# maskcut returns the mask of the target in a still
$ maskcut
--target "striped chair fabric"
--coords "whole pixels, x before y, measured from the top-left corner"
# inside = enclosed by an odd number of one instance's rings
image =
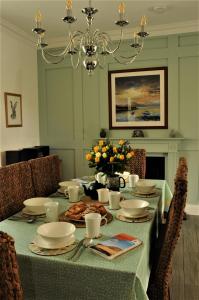
[[[7,234],[1,231],[0,232],[0,300],[24,300],[22,288],[19,276],[19,269],[17,261],[15,247],[13,238],[11,237]]]
[[[182,223],[183,219],[183,214],[186,202],[187,194],[187,175],[188,169],[186,159],[182,157],[179,159],[179,163],[175,179],[175,188],[173,198],[170,207],[166,224],[164,236],[160,235],[158,243],[160,246],[155,256],[155,261],[153,262],[152,269],[149,282],[148,291],[148,295],[150,300],[170,300],[169,289],[171,278],[171,262],[172,258],[180,233]]]
[[[23,201],[26,199],[31,198],[35,196],[34,189],[32,183],[32,178],[30,165],[26,162],[21,162],[2,167],[0,169],[0,221],[5,219],[19,211],[23,208]]]
[[[58,188],[58,184],[61,180],[60,171],[60,160],[57,155],[50,155],[48,156],[29,160],[29,162],[32,172],[32,176],[33,184],[36,196],[47,196],[55,192]]]

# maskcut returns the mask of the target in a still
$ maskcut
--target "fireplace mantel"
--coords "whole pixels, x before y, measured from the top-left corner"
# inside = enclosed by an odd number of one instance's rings
[[[165,158],[165,178],[168,182],[171,188],[172,189],[173,189],[174,183],[174,179],[176,172],[178,161],[179,154],[178,154],[181,143],[186,139],[180,137],[178,138],[155,138],[145,137],[141,137],[139,138],[132,138],[128,139],[128,141],[133,148],[141,148],[146,149],[147,155],[148,156],[164,156]],[[110,138],[109,140],[113,143],[116,143],[121,139],[117,138]]]

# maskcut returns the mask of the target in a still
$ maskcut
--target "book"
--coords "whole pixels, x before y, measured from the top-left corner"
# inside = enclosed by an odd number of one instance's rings
[[[124,233],[120,233],[116,235],[115,235],[110,238],[106,240],[104,240],[97,244],[90,247],[91,250],[107,259],[111,260],[112,259],[128,251],[137,247],[142,244],[142,241],[135,237]]]

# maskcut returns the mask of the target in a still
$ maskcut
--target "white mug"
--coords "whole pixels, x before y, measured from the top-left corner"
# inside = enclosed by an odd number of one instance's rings
[[[110,191],[109,194],[109,208],[112,209],[119,209],[120,207],[119,202],[120,204],[121,194],[121,193],[117,191]]]
[[[109,189],[105,188],[101,188],[103,189],[99,189],[97,190],[98,194],[98,201],[102,203],[107,203],[109,199]]]
[[[139,180],[139,176],[135,174],[130,174],[128,178],[129,178],[129,187],[135,187],[135,185],[138,181]]]
[[[54,222],[58,221],[58,210],[59,204],[58,202],[50,201],[52,202],[48,202],[44,204],[45,209],[46,213],[46,217],[45,221],[48,222]]]
[[[100,230],[101,220],[102,218],[100,214],[98,213],[89,213],[85,215],[86,231],[86,237],[91,238],[98,238],[100,235]]]
[[[68,186],[68,191],[69,201],[72,202],[78,202],[79,200],[79,198],[80,186]]]

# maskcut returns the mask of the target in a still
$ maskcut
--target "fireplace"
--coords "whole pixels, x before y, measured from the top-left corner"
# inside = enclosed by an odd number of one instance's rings
[[[147,156],[146,159],[146,171],[145,178],[148,179],[165,179],[165,157],[163,156]]]

